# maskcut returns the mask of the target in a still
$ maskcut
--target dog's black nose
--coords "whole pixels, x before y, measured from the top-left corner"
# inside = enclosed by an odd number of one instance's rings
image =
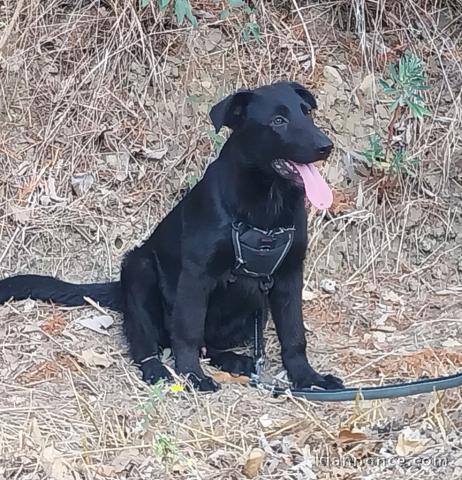
[[[333,148],[333,143],[329,142],[331,143],[327,143],[319,148],[318,150],[321,155],[329,155],[331,152]]]

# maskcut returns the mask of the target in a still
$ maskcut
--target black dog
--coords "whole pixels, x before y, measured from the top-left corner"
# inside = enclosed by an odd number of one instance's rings
[[[333,147],[328,137],[315,126],[311,114],[317,103],[311,93],[298,83],[281,82],[252,90],[240,91],[226,98],[212,108],[210,115],[217,132],[225,125],[233,130],[218,159],[209,166],[203,178],[164,219],[144,245],[128,253],[123,263],[120,282],[80,285],[70,284],[50,277],[25,275],[0,280],[0,302],[29,297],[69,305],[84,305],[83,296],[88,296],[106,306],[123,312],[125,332],[134,361],[140,365],[145,380],[153,383],[169,374],[158,358],[160,347],[171,346],[174,353],[177,373],[186,374],[199,390],[214,390],[218,387],[213,380],[205,375],[200,366],[200,351],[205,346],[213,364],[233,373],[251,374],[254,367],[252,357],[222,351],[252,341],[255,315],[269,307],[281,345],[283,363],[294,386],[301,388],[315,386],[331,389],[343,388],[342,381],[331,375],[319,375],[307,361],[301,301],[304,257],[307,245],[307,218],[304,203],[305,194],[317,208],[327,208],[332,200],[331,191],[312,163],[328,157]]]

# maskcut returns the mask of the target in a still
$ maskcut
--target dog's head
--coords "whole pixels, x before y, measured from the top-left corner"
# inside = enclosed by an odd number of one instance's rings
[[[245,149],[246,156],[259,168],[271,173],[301,185],[305,182],[302,173],[312,169],[311,163],[327,159],[333,147],[332,141],[314,124],[312,112],[317,106],[315,98],[306,88],[295,82],[280,82],[251,90],[241,90],[225,98],[211,109],[210,116],[217,133],[224,125],[231,128],[240,139],[240,143]],[[299,168],[308,164],[311,168]]]

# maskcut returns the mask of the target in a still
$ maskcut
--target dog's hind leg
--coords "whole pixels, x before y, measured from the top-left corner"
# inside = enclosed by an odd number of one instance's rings
[[[158,280],[157,268],[154,260],[140,255],[137,250],[128,255],[122,266],[121,277],[121,284],[124,297],[124,319],[123,323],[124,331],[129,344],[131,355],[136,364],[140,366],[144,381],[154,384],[161,378],[171,378],[170,374],[159,359],[159,346],[164,335],[163,330],[163,311]]]
[[[210,323],[210,327],[206,329],[206,337],[207,355],[210,359],[210,364],[232,374],[251,376],[255,371],[255,365],[256,359],[248,355],[235,353],[229,350],[238,347],[243,347],[252,344],[255,340],[255,317],[256,313],[248,314],[232,319],[229,318],[223,319],[220,311],[214,310],[215,318],[211,315],[207,318]]]
[[[222,351],[213,349],[213,347],[207,347],[207,355],[210,359],[210,364],[234,375],[244,375],[250,377],[252,373],[255,373],[255,361],[252,357],[243,354],[239,354],[229,351]]]

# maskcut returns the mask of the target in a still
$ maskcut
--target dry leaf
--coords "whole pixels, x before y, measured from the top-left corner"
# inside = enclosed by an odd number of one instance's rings
[[[21,224],[25,224],[28,223],[31,218],[32,214],[32,207],[23,207],[13,204],[9,207],[10,212],[12,215],[15,221]]]
[[[106,353],[99,353],[91,349],[81,351],[81,356],[83,361],[86,366],[91,367],[101,367],[106,368],[112,365],[114,361],[112,357]]]
[[[42,446],[43,438],[41,431],[36,418],[33,418],[31,422],[31,426],[30,435],[32,440],[35,445],[35,446],[40,447]]]
[[[264,461],[265,457],[265,453],[262,449],[258,448],[254,448],[250,453],[248,458],[243,469],[243,474],[248,478],[253,478],[258,475]]]
[[[360,442],[364,441],[368,439],[367,435],[359,429],[351,428],[345,428],[340,430],[338,435],[338,439],[341,444],[351,444]]]
[[[333,216],[338,215],[350,212],[356,208],[356,201],[354,197],[353,193],[345,191],[334,190],[333,191],[333,202],[330,208],[329,207],[329,211]]]
[[[318,296],[318,294],[314,292],[304,289],[302,292],[302,300],[305,301],[311,301],[317,298]]]
[[[101,476],[103,477],[112,478],[110,479],[116,478],[116,468],[110,465],[100,464],[101,465],[92,466],[91,470],[94,470],[96,474]]]
[[[148,160],[160,160],[167,154],[168,150],[167,148],[166,148],[155,150],[150,149],[142,147],[134,153],[141,156]]]
[[[105,335],[109,335],[107,330],[114,322],[112,318],[108,315],[97,315],[79,320],[77,321],[84,327],[94,331]]]
[[[268,414],[263,414],[259,419],[260,424],[265,428],[271,427],[273,425],[273,421],[269,416]]]
[[[222,32],[218,29],[210,29],[210,33],[205,38],[205,47],[208,53],[214,50],[215,48],[220,46],[222,42]]]
[[[423,452],[426,448],[426,444],[428,441],[422,437],[419,431],[413,430],[409,427],[405,427],[399,434],[397,443],[396,448],[396,453],[400,456],[404,457],[406,456],[417,455]]]
[[[124,471],[130,464],[134,460],[138,458],[140,453],[138,449],[134,448],[124,450],[115,457],[112,462],[112,466],[114,467],[116,473],[120,473]]]
[[[54,313],[41,325],[41,329],[46,333],[51,336],[55,336],[61,334],[64,329],[66,325],[66,322],[63,315],[60,313]]]
[[[216,382],[220,383],[235,384],[245,384],[249,383],[250,379],[249,377],[241,375],[239,376],[234,376],[227,372],[221,371],[220,371],[213,374],[213,378]]]
[[[402,301],[400,296],[395,292],[391,290],[386,290],[388,291],[384,291],[382,295],[382,299],[386,301],[390,301],[392,303],[401,303]]]
[[[129,163],[130,155],[125,152],[120,152],[116,153],[111,153],[104,156],[106,162],[111,169],[114,170],[114,174],[115,178],[119,181],[124,181],[128,176]]]
[[[442,346],[446,348],[458,348],[462,346],[462,344],[458,341],[452,338],[450,338],[442,342]]]
[[[53,176],[49,176],[48,181],[48,195],[50,199],[58,203],[63,203],[67,201],[67,199],[63,197],[59,197],[56,192],[55,180]]]
[[[24,384],[28,384],[47,380],[51,380],[60,376],[64,370],[69,369],[72,371],[77,371],[78,367],[72,357],[69,355],[58,352],[53,360],[46,360],[32,365],[17,377],[17,382]]]
[[[72,474],[68,464],[64,461],[60,452],[58,451],[51,445],[43,449],[40,460],[43,467],[49,480],[74,480],[74,476]]]
[[[71,185],[74,192],[78,197],[84,196],[91,188],[94,183],[95,179],[92,173],[81,173],[74,175],[71,179]]]
[[[27,313],[31,312],[36,306],[36,302],[30,298],[24,301],[24,312]]]

